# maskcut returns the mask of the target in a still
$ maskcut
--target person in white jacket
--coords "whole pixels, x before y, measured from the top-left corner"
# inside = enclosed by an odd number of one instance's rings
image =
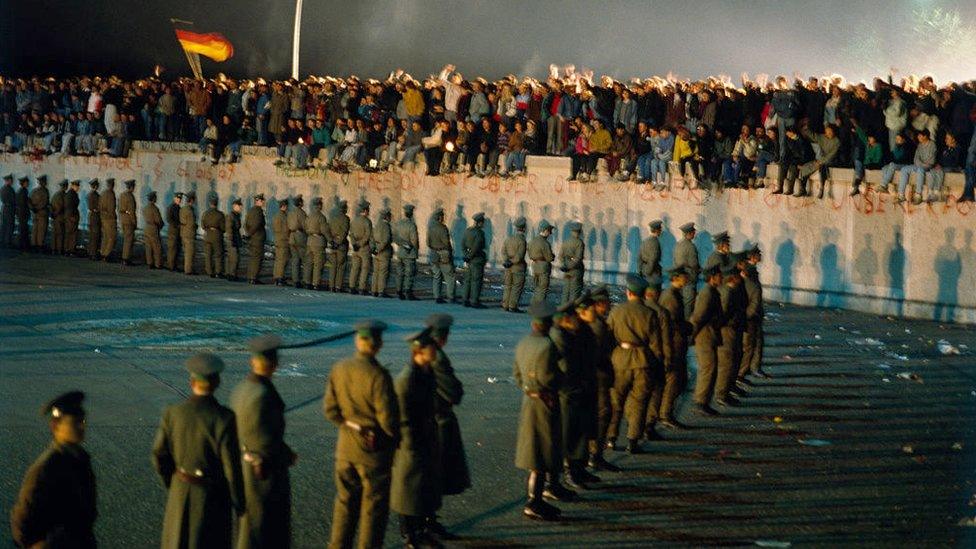
[[[903,100],[899,91],[893,89],[891,92],[891,100],[884,110],[885,125],[888,130],[889,138],[889,150],[893,150],[896,144],[895,139],[898,134],[902,132],[907,124],[908,115],[907,108]]]

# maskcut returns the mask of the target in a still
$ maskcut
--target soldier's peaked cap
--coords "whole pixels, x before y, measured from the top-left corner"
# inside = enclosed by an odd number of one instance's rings
[[[14,178],[13,174],[11,173],[9,173],[3,176],[4,181],[5,180],[9,180],[12,181]]]
[[[29,177],[26,176],[22,176],[18,178],[19,183],[20,182],[29,182]]]
[[[514,226],[519,229],[523,229],[526,227],[527,223],[526,219],[524,217],[520,217],[515,220]]]
[[[337,206],[341,209],[347,208],[348,206],[348,202],[345,200],[339,200],[337,204]]]
[[[369,210],[371,206],[370,202],[364,198],[358,202],[357,206],[360,211],[362,211]]]
[[[554,228],[547,220],[542,220],[539,224],[539,232],[542,232],[546,230]]]
[[[594,301],[590,290],[585,290],[574,302],[575,307],[578,309],[583,309],[592,305]]]
[[[174,193],[174,198],[182,199],[184,195],[182,192],[178,192]]]
[[[452,327],[455,318],[452,315],[444,313],[433,313],[426,318],[425,322],[426,326],[439,330],[446,330]]]
[[[604,285],[600,285],[592,290],[591,294],[591,298],[595,301],[610,301],[610,296],[608,287]]]
[[[549,302],[541,302],[530,305],[527,310],[527,314],[534,320],[546,320],[552,317],[555,313],[555,307],[548,303]]]
[[[668,274],[672,277],[682,275],[688,276],[689,273],[685,267],[681,266],[682,267],[674,267],[668,270]]]
[[[109,186],[114,186],[115,182],[115,179],[113,178],[106,178],[106,184]]]
[[[81,183],[80,180],[76,179],[70,181],[70,185],[75,186],[80,186]]]
[[[727,231],[723,231],[713,235],[713,242],[716,244],[724,242],[729,242],[730,238]]]
[[[575,300],[571,300],[561,304],[557,307],[556,312],[554,316],[564,316],[575,312],[576,307]]]
[[[402,208],[404,212],[405,212],[409,213],[414,211],[415,207],[413,204],[409,203],[405,204],[404,204]]]
[[[684,233],[688,233],[695,230],[695,226],[694,222],[689,222],[680,226],[679,229]]]
[[[372,319],[368,319],[356,323],[353,328],[357,333],[357,335],[364,337],[373,337],[380,334],[388,328],[388,325],[383,321]]]
[[[265,197],[263,193],[259,193],[255,195],[254,195],[253,199],[256,201],[261,200],[265,200]]]
[[[485,216],[484,212],[476,212],[472,217],[472,219],[476,222],[480,222],[484,221],[485,217]]]
[[[89,181],[89,185],[93,188],[97,188],[100,184],[100,182],[98,178],[94,178]]]
[[[62,189],[67,187],[69,183],[68,179],[62,179],[59,183],[59,187],[63,188]]]
[[[129,188],[134,188],[137,180],[131,179],[124,181],[124,185]]]
[[[248,349],[252,354],[267,355],[273,355],[283,344],[282,338],[275,334],[264,334],[251,339],[248,343]]]
[[[731,275],[733,274],[737,274],[739,271],[734,262],[730,262],[721,266],[721,272],[723,276]]]
[[[41,409],[41,415],[52,418],[59,418],[65,415],[78,416],[84,416],[85,412],[82,406],[85,397],[85,393],[81,391],[71,391],[59,395],[45,404]]]
[[[439,216],[443,216],[445,213],[444,209],[441,207],[437,207],[433,212],[433,216],[435,217]]]
[[[573,221],[568,224],[568,229],[572,232],[578,232],[582,230],[582,223],[581,223],[577,221]]]
[[[36,178],[36,179],[39,184],[46,184],[47,182],[47,175],[41,175]]]
[[[716,274],[721,274],[721,267],[718,265],[714,265],[708,268],[703,271],[703,275],[707,278]]]
[[[148,200],[152,202],[155,202],[157,198],[157,192],[155,191],[151,191],[148,195]]]
[[[316,197],[312,199],[311,203],[314,205],[321,205],[323,204],[323,200],[322,197]]]
[[[631,274],[626,277],[625,283],[628,291],[637,294],[643,294],[649,284],[643,277],[633,274]]]
[[[235,198],[232,202],[233,205],[243,205],[242,199],[238,197],[239,198]]]
[[[656,220],[652,220],[649,224],[650,229],[654,230],[658,230],[662,227],[663,223],[660,219],[654,219]]]
[[[425,328],[417,332],[410,334],[403,339],[415,347],[423,347],[437,344],[434,340],[431,327],[425,327]]]
[[[292,199],[292,203],[297,206],[299,206],[303,205],[304,201],[303,196],[300,194],[298,195]]]
[[[662,286],[663,282],[662,277],[658,274],[653,274],[647,279],[648,287],[655,290],[660,290]]]
[[[384,207],[379,212],[381,217],[386,217],[391,215],[391,211],[390,208]]]
[[[193,378],[202,380],[207,379],[222,372],[225,366],[223,361],[216,355],[209,353],[197,353],[189,358],[184,365]]]

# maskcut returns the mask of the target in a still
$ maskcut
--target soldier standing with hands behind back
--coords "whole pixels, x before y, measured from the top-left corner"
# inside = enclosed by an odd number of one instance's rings
[[[503,245],[503,265],[505,269],[504,280],[504,288],[502,300],[502,310],[515,313],[521,312],[518,307],[524,288],[526,265],[526,246],[525,232],[527,223],[525,217],[519,217],[514,224],[516,232],[507,238]]]
[[[49,194],[47,187],[47,175],[42,175],[37,177],[37,187],[29,194],[29,203],[30,209],[33,214],[31,238],[31,245],[32,251],[39,252],[44,250],[50,213]]]
[[[118,235],[117,220],[117,202],[114,189],[115,183],[114,177],[106,179],[106,188],[101,194],[99,198],[99,211],[101,223],[101,245],[100,254],[103,261],[111,261],[114,253]]]
[[[177,258],[179,253],[180,243],[180,214],[183,198],[183,193],[175,192],[173,198],[173,202],[167,207],[166,214],[167,236],[167,269],[177,272]]]
[[[222,249],[223,233],[225,226],[225,214],[217,209],[218,203],[218,198],[214,195],[208,199],[209,207],[201,217],[201,226],[204,231],[204,272],[212,278],[217,278],[222,271],[221,264],[223,253]]]
[[[485,219],[484,213],[479,212],[473,215],[474,224],[466,229],[462,241],[462,251],[464,255],[464,259],[468,266],[465,276],[463,297],[464,307],[485,308],[481,303],[481,296],[484,273],[487,257],[485,249],[485,235],[483,230]]]
[[[226,238],[226,255],[223,275],[226,280],[233,281],[238,281],[237,275],[241,250],[243,246],[243,239],[241,234],[242,222],[241,214],[243,205],[240,198],[236,198],[232,203],[232,209],[225,217],[224,234]]]
[[[391,212],[389,208],[383,208],[380,212],[379,217],[372,234],[371,250],[373,265],[372,296],[386,298],[393,297],[386,293],[390,269],[390,264],[393,251],[392,246],[393,237],[391,223]]]
[[[272,282],[279,287],[285,285],[285,274],[289,259],[290,250],[288,224],[288,198],[280,199],[278,213],[273,217],[274,246],[274,261]]]
[[[348,256],[349,245],[348,241],[349,229],[351,222],[347,214],[349,204],[344,200],[340,200],[328,220],[332,241],[332,269],[330,273],[330,288],[332,292],[340,292],[344,291],[345,272]]]
[[[432,290],[435,302],[440,304],[454,301],[456,288],[453,251],[449,230],[444,222],[445,215],[442,207],[435,210],[427,231],[427,245],[430,255],[430,261],[433,272]]]
[[[371,250],[370,245],[373,228],[371,220],[369,219],[370,203],[363,198],[357,205],[357,216],[351,220],[349,232],[350,242],[353,250],[350,267],[350,293],[354,295],[362,294],[367,295],[368,287],[371,258]]]
[[[135,242],[135,233],[137,225],[136,201],[133,191],[135,187],[135,180],[128,180],[123,183],[126,189],[120,196],[118,203],[118,211],[123,233],[123,244],[121,260],[122,265],[130,265],[133,247]]]
[[[162,245],[160,233],[163,223],[161,213],[156,205],[157,193],[153,191],[148,194],[148,202],[143,210],[144,228],[144,243],[146,255],[146,263],[150,270],[162,269]]]
[[[264,255],[264,246],[266,239],[266,223],[264,210],[265,198],[263,194],[256,194],[254,198],[254,204],[247,212],[244,223],[244,229],[247,237],[248,255],[248,262],[247,275],[248,283],[253,285],[261,284],[259,278]]]
[[[527,244],[527,255],[533,261],[532,270],[534,286],[533,295],[531,303],[535,304],[545,302],[548,298],[551,279],[552,262],[556,259],[551,246],[548,240],[553,230],[553,226],[548,221],[542,220],[539,226],[539,233]]]
[[[580,236],[582,226],[581,222],[574,221],[569,223],[568,228],[571,236],[562,242],[559,253],[560,269],[564,274],[565,280],[562,296],[562,302],[574,301],[581,295],[583,287],[584,269],[583,259],[585,250],[585,246]]]
[[[413,291],[417,267],[417,260],[419,256],[419,237],[416,224],[413,218],[414,208],[413,204],[404,204],[403,209],[404,217],[395,223],[393,230],[393,235],[397,248],[397,282],[396,286],[398,298],[402,300],[416,300]]]
[[[186,202],[180,210],[180,234],[182,242],[184,261],[184,275],[193,275],[197,274],[193,270],[193,265],[195,257],[195,240],[197,232],[197,224],[195,208],[195,194],[191,192],[185,195]]]
[[[0,207],[2,207],[2,211],[0,211],[0,247],[13,247],[14,241],[13,242],[16,201],[16,193],[13,187],[13,174],[6,174],[3,178],[3,183],[0,189]]]
[[[59,184],[59,190],[55,192],[51,199],[51,216],[53,221],[52,242],[52,252],[59,255],[63,255],[64,251],[64,197],[68,184],[68,180],[64,179]]]
[[[690,318],[695,307],[696,301],[698,277],[701,271],[700,267],[698,251],[693,241],[697,232],[693,222],[689,222],[680,227],[683,236],[676,246],[674,252],[673,268],[685,268],[689,278],[688,283],[683,289],[683,298],[686,318]]]
[[[65,232],[64,241],[64,255],[74,255],[76,250],[78,229],[80,218],[79,205],[80,207],[80,200],[78,192],[80,188],[80,180],[72,180],[68,190],[65,194],[64,228]]]

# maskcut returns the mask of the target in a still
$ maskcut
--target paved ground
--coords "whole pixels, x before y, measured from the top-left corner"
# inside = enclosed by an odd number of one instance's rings
[[[444,306],[459,320],[448,349],[468,393],[459,411],[475,488],[446,502],[443,521],[464,538],[458,546],[751,545],[758,543],[827,546],[975,546],[976,529],[957,525],[961,518],[973,516],[976,396],[975,337],[971,328],[769,304],[767,368],[775,378],[755,385],[743,406],[715,419],[681,415],[688,428],[652,445],[647,456],[611,455],[626,472],[605,476],[606,483],[579,503],[565,506],[566,522],[544,526],[520,518],[524,476],[512,466],[515,426],[520,397],[510,379],[513,346],[526,330],[525,316]],[[96,531],[103,547],[150,548],[157,544],[165,495],[150,466],[149,451],[161,408],[180,399],[186,385],[182,362],[192,350],[217,350],[230,365],[218,397],[224,400],[246,371],[242,344],[251,334],[271,329],[294,341],[328,334],[366,316],[384,317],[395,326],[380,359],[396,372],[405,364],[406,348],[398,339],[437,306],[428,301],[408,303],[262,286],[258,287],[80,260],[0,252],[0,464],[0,511],[6,518],[25,468],[46,443],[46,429],[37,412],[41,402],[60,391],[79,388],[89,392],[89,446],[99,483],[100,517]],[[287,353],[276,383],[288,405],[288,440],[301,456],[293,472],[295,546],[321,548],[327,536],[333,491],[331,466],[336,430],[322,418],[320,396],[330,363],[350,351],[348,342]],[[961,356],[943,356],[936,348],[940,338],[963,347]],[[0,545],[10,539],[7,519],[0,521]],[[388,530],[387,544],[397,543],[395,521]]]

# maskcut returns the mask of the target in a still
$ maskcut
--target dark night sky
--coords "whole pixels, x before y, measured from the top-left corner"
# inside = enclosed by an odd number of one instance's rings
[[[500,76],[510,72],[543,77],[550,63],[569,64],[622,78],[669,72],[692,77],[728,73],[737,81],[740,72],[821,74],[835,71],[856,79],[887,72],[892,65],[905,72],[931,72],[944,79],[976,78],[976,2],[957,0],[660,0],[631,1],[475,0],[449,2],[441,0],[304,0],[301,74],[350,74],[380,76],[399,66],[420,77],[451,61],[466,75]],[[114,73],[129,77],[149,74],[157,62],[167,68],[170,75],[190,72],[168,21],[172,17],[195,21],[198,32],[222,32],[235,46],[236,56],[222,65],[203,59],[205,75],[221,71],[233,76],[286,76],[290,73],[293,0],[0,0],[0,74],[72,75],[89,72]]]

